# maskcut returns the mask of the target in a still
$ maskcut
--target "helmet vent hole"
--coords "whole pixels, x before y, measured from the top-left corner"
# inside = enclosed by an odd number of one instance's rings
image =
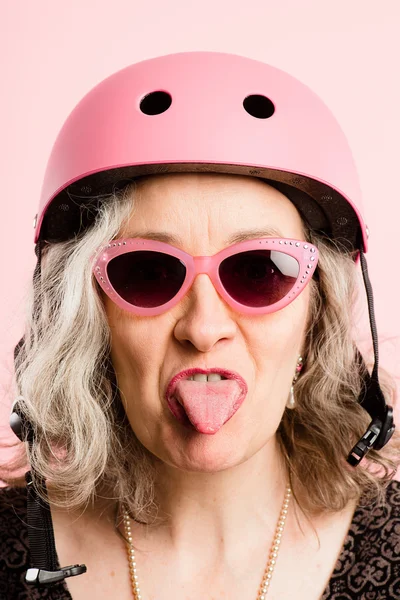
[[[140,110],[144,113],[148,115],[155,115],[160,114],[166,111],[170,106],[172,102],[172,98],[170,94],[166,92],[162,91],[157,91],[150,93],[143,98],[140,104]]]
[[[274,114],[275,110],[274,105],[270,99],[262,95],[255,94],[249,96],[244,99],[243,105],[246,111],[252,116],[256,118],[264,119],[269,118]]]

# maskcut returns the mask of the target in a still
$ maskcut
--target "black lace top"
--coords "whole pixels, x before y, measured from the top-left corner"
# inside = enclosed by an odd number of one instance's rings
[[[400,600],[400,481],[391,481],[387,488],[385,506],[356,507],[352,522],[330,580],[320,600]],[[24,577],[30,561],[26,519],[26,489],[2,488],[0,492],[0,600],[73,600],[65,582],[46,588],[37,588],[25,583]]]

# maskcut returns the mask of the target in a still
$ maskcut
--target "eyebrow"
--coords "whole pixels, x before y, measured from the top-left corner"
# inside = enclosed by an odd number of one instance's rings
[[[271,227],[265,227],[261,229],[243,230],[237,231],[234,235],[230,237],[225,241],[225,245],[229,245],[248,240],[266,237],[271,237],[284,238],[283,234],[277,228]],[[166,232],[158,231],[146,231],[144,232],[130,232],[123,237],[130,238],[139,238],[155,240],[167,243],[183,246],[184,244],[183,240],[178,236]]]

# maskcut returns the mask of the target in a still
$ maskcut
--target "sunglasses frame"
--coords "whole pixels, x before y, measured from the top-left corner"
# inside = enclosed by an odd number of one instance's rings
[[[221,297],[235,310],[243,314],[254,315],[268,314],[279,310],[285,307],[298,297],[312,277],[318,263],[318,248],[309,242],[294,239],[269,237],[240,242],[232,245],[211,256],[193,256],[167,243],[143,238],[122,238],[114,240],[100,247],[93,256],[93,264],[92,271],[100,287],[113,302],[122,309],[140,316],[154,316],[164,313],[177,304],[186,294],[198,274],[207,274]],[[295,258],[299,264],[299,274],[290,292],[279,301],[266,307],[249,307],[238,302],[231,297],[223,286],[218,273],[220,263],[225,259],[235,254],[259,248],[283,252]],[[113,287],[108,277],[107,270],[108,263],[117,256],[130,252],[147,250],[164,253],[179,259],[186,266],[186,275],[183,283],[177,294],[169,301],[157,307],[137,307],[124,300]]]

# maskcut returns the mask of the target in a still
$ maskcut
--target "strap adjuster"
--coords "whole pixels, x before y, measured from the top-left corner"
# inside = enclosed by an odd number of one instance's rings
[[[395,427],[393,420],[393,408],[390,406],[386,406],[385,416],[384,416],[383,420],[378,418],[373,419],[365,433],[352,449],[347,458],[348,463],[353,466],[357,466],[367,453],[367,452],[373,448],[378,450],[388,443],[393,434]]]
[[[369,427],[360,440],[356,444],[352,449],[348,456],[347,460],[350,465],[354,466],[358,465],[367,453],[373,446],[380,433],[380,429],[381,423],[378,419],[371,422]]]
[[[67,566],[56,571],[49,571],[44,569],[30,568],[26,571],[25,582],[32,584],[46,585],[56,583],[65,579],[66,578],[82,574],[88,570],[84,564],[78,565],[73,565]]]

